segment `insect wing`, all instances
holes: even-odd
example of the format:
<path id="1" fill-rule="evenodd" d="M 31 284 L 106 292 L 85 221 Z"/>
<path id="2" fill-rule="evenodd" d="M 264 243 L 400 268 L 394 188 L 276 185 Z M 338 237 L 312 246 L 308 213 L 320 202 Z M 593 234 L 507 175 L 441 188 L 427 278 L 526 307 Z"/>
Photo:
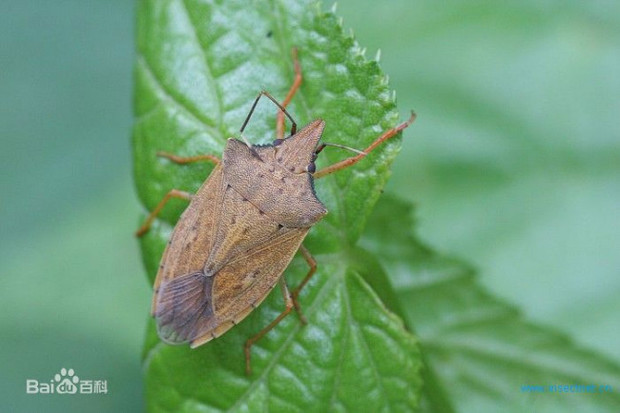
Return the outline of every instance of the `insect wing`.
<path id="1" fill-rule="evenodd" d="M 260 244 L 251 250 L 241 253 L 219 270 L 215 276 L 208 277 L 202 272 L 183 275 L 162 282 L 157 297 L 155 316 L 160 337 L 165 341 L 172 344 L 189 342 L 195 347 L 219 336 L 241 321 L 258 305 L 262 302 L 273 288 L 281 275 L 292 259 L 309 229 L 295 229 L 282 228 L 269 242 Z"/>
<path id="2" fill-rule="evenodd" d="M 205 276 L 201 271 L 190 274 L 183 275 L 162 283 L 157 298 L 155 317 L 156 317 L 158 334 L 163 341 L 172 344 L 179 344 L 188 342 L 195 338 L 200 332 L 212 329 L 215 322 L 213 315 L 212 296 L 211 292 L 214 278 Z"/>
<path id="3" fill-rule="evenodd" d="M 214 229 L 217 224 L 215 217 L 219 216 L 222 198 L 222 176 L 221 167 L 217 166 L 195 196 L 178 221 L 163 255 L 154 285 L 154 292 L 151 313 L 157 320 L 160 337 L 170 343 L 183 343 L 191 340 L 190 330 L 195 331 L 198 320 L 193 318 L 196 312 L 200 312 L 203 322 L 210 317 L 210 285 L 205 284 L 203 273 L 205 257 L 213 246 Z M 182 326 L 177 332 L 175 327 Z"/>
<path id="4" fill-rule="evenodd" d="M 212 291 L 214 316 L 217 321 L 217 328 L 204 330 L 191 344 L 193 348 L 222 334 L 241 321 L 257 306 L 264 300 L 277 283 L 280 277 L 292 259 L 310 228 L 282 228 L 269 240 L 244 253 L 240 253 L 237 257 L 221 269 L 214 278 Z"/>

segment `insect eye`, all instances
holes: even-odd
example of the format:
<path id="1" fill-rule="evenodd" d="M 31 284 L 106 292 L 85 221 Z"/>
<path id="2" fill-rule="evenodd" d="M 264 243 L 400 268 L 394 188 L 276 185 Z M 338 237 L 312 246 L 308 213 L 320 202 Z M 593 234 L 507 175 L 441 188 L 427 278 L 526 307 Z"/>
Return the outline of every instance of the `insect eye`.
<path id="1" fill-rule="evenodd" d="M 312 162 L 306 167 L 306 171 L 310 173 L 314 173 L 316 170 L 316 166 L 314 162 Z"/>
<path id="2" fill-rule="evenodd" d="M 273 144 L 274 146 L 278 146 L 282 144 L 283 140 L 284 139 L 278 139 L 274 140 Z"/>

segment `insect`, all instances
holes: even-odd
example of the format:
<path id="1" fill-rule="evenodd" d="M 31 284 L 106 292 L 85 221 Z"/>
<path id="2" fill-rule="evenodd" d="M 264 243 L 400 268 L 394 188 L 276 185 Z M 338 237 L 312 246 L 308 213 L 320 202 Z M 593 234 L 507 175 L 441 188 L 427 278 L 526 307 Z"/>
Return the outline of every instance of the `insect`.
<path id="1" fill-rule="evenodd" d="M 285 300 L 285 309 L 276 319 L 247 341 L 244 348 L 247 374 L 251 373 L 251 346 L 273 328 L 295 308 L 302 322 L 306 322 L 298 302 L 299 293 L 316 271 L 316 261 L 302 243 L 310 228 L 328 212 L 314 192 L 313 185 L 314 180 L 355 164 L 378 146 L 411 124 L 415 116 L 382 134 L 364 151 L 317 171 L 315 164 L 318 154 L 329 144 L 319 143 L 325 123 L 319 118 L 298 131 L 296 123 L 286 109 L 302 81 L 302 75 L 295 48 L 293 51 L 295 80 L 281 105 L 269 93 L 262 91 L 255 100 L 240 130 L 242 140 L 229 138 L 221 160 L 211 154 L 186 157 L 165 153 L 157 154 L 179 164 L 206 161 L 214 162 L 215 168 L 195 195 L 172 188 L 152 211 L 135 235 L 141 236 L 148 231 L 154 219 L 171 198 L 181 198 L 191 201 L 177 223 L 162 257 L 155 282 L 151 313 L 156 319 L 158 334 L 163 341 L 173 344 L 189 343 L 194 348 L 220 336 L 242 320 L 265 299 L 278 282 Z M 269 98 L 279 108 L 275 140 L 271 145 L 255 146 L 248 143 L 242 135 L 261 96 Z M 291 293 L 282 274 L 298 250 L 309 265 L 308 274 Z M 292 122 L 290 135 L 284 139 L 284 115 Z"/>

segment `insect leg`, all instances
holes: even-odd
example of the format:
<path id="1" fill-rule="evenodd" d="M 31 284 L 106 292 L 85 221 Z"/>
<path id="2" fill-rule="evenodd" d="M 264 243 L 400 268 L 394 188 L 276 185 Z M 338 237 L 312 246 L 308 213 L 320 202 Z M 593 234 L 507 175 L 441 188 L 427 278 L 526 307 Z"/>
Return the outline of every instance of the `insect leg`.
<path id="1" fill-rule="evenodd" d="M 157 152 L 157 156 L 166 158 L 175 163 L 180 164 L 184 164 L 202 161 L 208 161 L 212 162 L 217 165 L 220 163 L 220 159 L 213 155 L 206 154 L 198 155 L 194 156 L 184 157 L 179 156 L 165 152 Z"/>
<path id="2" fill-rule="evenodd" d="M 172 198 L 176 198 L 188 200 L 192 200 L 191 199 L 193 195 L 187 192 L 178 190 L 177 189 L 173 189 L 168 192 L 153 210 L 146 219 L 140 228 L 136 231 L 135 236 L 140 237 L 146 233 L 150 228 L 152 222 L 161 211 L 167 202 Z"/>
<path id="3" fill-rule="evenodd" d="M 259 340 L 285 318 L 291 311 L 294 307 L 293 301 L 287 287 L 285 283 L 280 283 L 285 301 L 286 308 L 279 316 L 257 334 L 246 341 L 244 348 L 245 355 L 246 361 L 246 373 L 248 376 L 251 375 L 251 346 Z"/>
<path id="4" fill-rule="evenodd" d="M 280 277 L 279 282 L 284 301 L 286 302 L 289 298 L 291 296 L 287 286 L 286 281 L 284 278 L 285 277 Z"/>
<path id="5" fill-rule="evenodd" d="M 293 291 L 291 295 L 292 300 L 295 307 L 302 323 L 306 324 L 307 322 L 306 317 L 302 315 L 301 309 L 298 302 L 298 297 L 302 289 L 308 282 L 315 273 L 317 268 L 317 264 L 316 261 L 307 248 L 302 244 L 299 249 L 299 250 L 310 267 L 309 271 L 299 285 Z"/>
<path id="6" fill-rule="evenodd" d="M 414 121 L 416 117 L 415 113 L 412 113 L 409 119 L 394 128 L 387 131 L 370 144 L 363 152 L 355 156 L 348 158 L 324 168 L 313 174 L 314 179 L 320 178 L 337 171 L 353 165 L 365 157 L 370 152 L 382 143 L 391 138 L 401 131 L 408 127 Z"/>
<path id="7" fill-rule="evenodd" d="M 293 83 L 290 88 L 283 102 L 281 107 L 286 108 L 291 101 L 301 84 L 302 80 L 301 66 L 300 66 L 297 55 L 297 48 L 293 47 L 291 52 L 293 61 L 295 74 Z M 279 111 L 277 115 L 276 132 L 276 139 L 284 139 L 284 128 L 285 124 L 284 113 L 285 112 Z M 294 133 L 292 129 L 291 134 L 292 136 Z"/>
<path id="8" fill-rule="evenodd" d="M 290 294 L 284 277 L 281 277 L 279 281 L 285 302 L 290 299 L 292 300 L 293 304 L 294 307 L 299 317 L 302 324 L 307 324 L 307 322 L 303 314 L 299 305 L 294 297 Z"/>

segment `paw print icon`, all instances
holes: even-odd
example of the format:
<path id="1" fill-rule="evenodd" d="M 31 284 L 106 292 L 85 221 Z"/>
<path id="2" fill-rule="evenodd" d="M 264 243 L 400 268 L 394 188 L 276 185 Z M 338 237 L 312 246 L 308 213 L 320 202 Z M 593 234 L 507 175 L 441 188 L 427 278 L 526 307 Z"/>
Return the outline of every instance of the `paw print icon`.
<path id="1" fill-rule="evenodd" d="M 68 369 L 62 368 L 59 374 L 54 375 L 54 381 L 57 383 L 56 388 L 56 392 L 59 394 L 74 394 L 78 391 L 77 385 L 79 382 L 79 377 L 75 375 L 74 369 Z"/>

